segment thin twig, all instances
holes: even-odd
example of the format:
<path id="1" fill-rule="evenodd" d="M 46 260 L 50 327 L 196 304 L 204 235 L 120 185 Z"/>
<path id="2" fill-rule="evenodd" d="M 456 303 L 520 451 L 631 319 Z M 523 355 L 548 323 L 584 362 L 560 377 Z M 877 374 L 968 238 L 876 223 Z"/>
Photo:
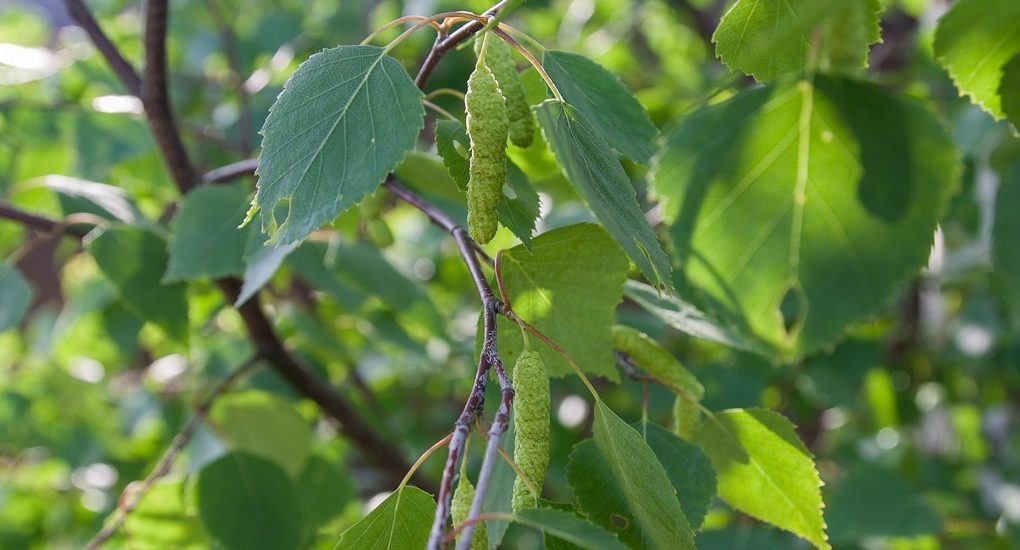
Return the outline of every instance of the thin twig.
<path id="1" fill-rule="evenodd" d="M 202 183 L 223 183 L 232 181 L 236 179 L 248 176 L 254 176 L 258 165 L 258 159 L 253 158 L 240 161 L 211 170 L 202 176 Z"/>
<path id="2" fill-rule="evenodd" d="M 81 0 L 65 0 L 65 5 L 72 19 L 85 30 L 93 43 L 103 56 L 125 86 L 134 95 L 140 97 L 142 92 L 142 81 L 135 69 L 123 56 L 117 48 L 101 29 L 91 13 Z"/>
<path id="3" fill-rule="evenodd" d="M 16 221 L 29 228 L 40 231 L 52 234 L 62 234 L 81 239 L 87 234 L 88 230 L 77 225 L 70 224 L 65 221 L 50 218 L 22 210 L 4 201 L 0 201 L 0 218 Z"/>
<path id="4" fill-rule="evenodd" d="M 129 483 L 121 495 L 117 509 L 105 525 L 86 546 L 86 550 L 96 550 L 111 538 L 123 524 L 129 514 L 135 509 L 152 486 L 169 472 L 177 457 L 192 438 L 202 419 L 206 416 L 214 401 L 240 379 L 252 371 L 262 357 L 257 355 L 246 361 L 216 386 L 196 408 L 193 414 L 177 434 L 154 468 L 142 481 Z"/>

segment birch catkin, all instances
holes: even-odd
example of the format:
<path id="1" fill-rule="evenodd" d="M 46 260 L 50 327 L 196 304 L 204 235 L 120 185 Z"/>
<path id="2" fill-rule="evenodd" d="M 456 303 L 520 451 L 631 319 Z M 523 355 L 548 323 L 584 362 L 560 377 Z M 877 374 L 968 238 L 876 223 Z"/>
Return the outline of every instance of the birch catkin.
<path id="1" fill-rule="evenodd" d="M 540 491 L 543 486 L 549 460 L 550 414 L 550 401 L 549 378 L 541 356 L 536 351 L 523 351 L 517 360 L 512 374 L 515 393 L 513 406 L 515 434 L 514 460 L 528 480 Z M 536 507 L 540 494 L 533 494 L 519 476 L 515 481 L 513 489 L 512 508 L 517 511 Z"/>
<path id="2" fill-rule="evenodd" d="M 465 101 L 467 116 L 467 131 L 470 142 L 469 179 L 467 190 L 468 222 L 469 235 L 480 244 L 489 243 L 498 228 L 496 210 L 506 176 L 506 144 L 509 124 L 503 98 L 495 78 L 485 62 L 489 47 L 483 42 L 476 66 L 469 79 Z"/>
<path id="3" fill-rule="evenodd" d="M 452 497 L 451 508 L 451 517 L 454 527 L 458 526 L 466 520 L 470 512 L 470 508 L 475 495 L 475 489 L 462 469 L 459 480 Z M 475 524 L 470 550 L 487 550 L 487 538 L 484 520 Z"/>
<path id="4" fill-rule="evenodd" d="M 527 147 L 531 145 L 534 137 L 534 120 L 512 56 L 512 49 L 507 43 L 496 37 L 488 39 L 486 59 L 486 63 L 497 81 L 500 90 L 504 98 L 509 124 L 509 138 L 512 143 L 520 147 Z M 482 40 L 476 40 L 475 46 L 476 54 L 480 51 Z"/>

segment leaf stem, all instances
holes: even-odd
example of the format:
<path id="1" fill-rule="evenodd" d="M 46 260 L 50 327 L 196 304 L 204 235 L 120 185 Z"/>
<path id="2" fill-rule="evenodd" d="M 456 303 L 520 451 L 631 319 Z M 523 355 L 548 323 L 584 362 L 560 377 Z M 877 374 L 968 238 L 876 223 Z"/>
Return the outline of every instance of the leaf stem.
<path id="1" fill-rule="evenodd" d="M 397 491 L 408 483 L 415 473 L 428 458 L 438 450 L 449 443 L 454 434 L 452 432 L 435 443 L 428 449 L 413 463 L 408 472 L 397 487 Z"/>
<path id="2" fill-rule="evenodd" d="M 564 100 L 558 89 L 545 70 L 541 63 L 531 52 L 503 30 L 500 28 L 495 28 L 491 31 L 501 38 L 523 55 L 526 59 L 535 69 L 543 79 L 556 99 L 563 102 Z"/>
<path id="3" fill-rule="evenodd" d="M 368 35 L 359 45 L 366 45 L 370 43 L 376 38 L 383 33 L 398 25 L 413 21 L 418 22 L 425 22 L 430 24 L 436 31 L 441 33 L 442 29 L 439 24 L 429 17 L 418 15 L 406 15 L 393 20 L 380 27 Z"/>

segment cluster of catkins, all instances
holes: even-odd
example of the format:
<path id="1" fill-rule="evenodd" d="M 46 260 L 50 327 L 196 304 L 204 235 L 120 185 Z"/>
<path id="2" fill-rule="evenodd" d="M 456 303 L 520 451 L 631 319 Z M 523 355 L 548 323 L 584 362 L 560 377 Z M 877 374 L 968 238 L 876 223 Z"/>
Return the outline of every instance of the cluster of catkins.
<path id="1" fill-rule="evenodd" d="M 472 238 L 482 244 L 489 243 L 497 229 L 496 211 L 506 176 L 506 143 L 508 136 L 513 144 L 522 147 L 530 146 L 534 136 L 533 117 L 511 55 L 510 46 L 489 31 L 477 38 L 475 44 L 477 63 L 468 81 L 465 105 L 467 116 L 467 131 L 470 141 L 469 180 L 467 191 L 468 229 Z"/>

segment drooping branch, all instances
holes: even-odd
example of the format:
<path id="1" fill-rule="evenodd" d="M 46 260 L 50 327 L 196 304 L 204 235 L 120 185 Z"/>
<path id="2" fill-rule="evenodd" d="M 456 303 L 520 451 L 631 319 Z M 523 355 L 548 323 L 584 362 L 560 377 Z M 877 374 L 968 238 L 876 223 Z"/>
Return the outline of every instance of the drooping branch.
<path id="1" fill-rule="evenodd" d="M 127 517 L 139 504 L 144 496 L 154 484 L 168 473 L 176 459 L 193 436 L 201 421 L 207 414 L 216 399 L 224 393 L 237 381 L 252 371 L 263 357 L 256 355 L 238 367 L 226 378 L 218 384 L 196 408 L 193 414 L 174 438 L 152 471 L 141 481 L 128 484 L 120 497 L 117 509 L 105 525 L 86 546 L 86 550 L 96 550 L 109 540 L 123 524 Z"/>

